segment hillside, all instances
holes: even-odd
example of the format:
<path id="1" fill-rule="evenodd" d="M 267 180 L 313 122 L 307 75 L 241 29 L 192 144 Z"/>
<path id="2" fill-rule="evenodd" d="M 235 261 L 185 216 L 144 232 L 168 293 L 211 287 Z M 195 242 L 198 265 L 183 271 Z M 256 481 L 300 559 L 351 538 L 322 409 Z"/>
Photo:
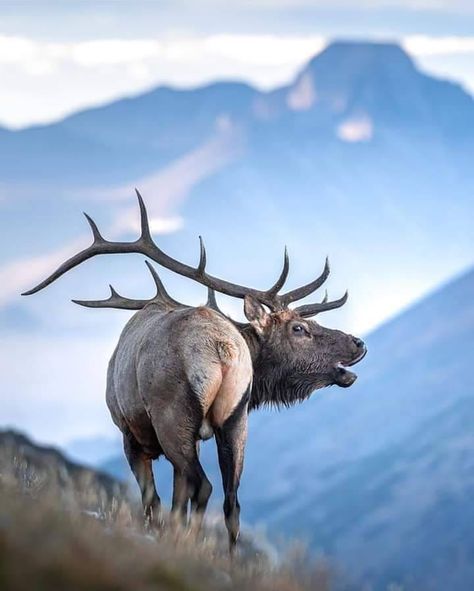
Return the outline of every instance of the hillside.
<path id="1" fill-rule="evenodd" d="M 101 473 L 70 462 L 57 450 L 36 445 L 25 437 L 13 431 L 0 432 L 0 586 L 3 591 L 19 591 L 31 589 L 81 591 L 93 589 L 99 591 L 155 590 L 170 591 L 219 591 L 223 588 L 236 591 L 247 589 L 266 591 L 328 591 L 331 575 L 325 565 L 318 563 L 300 564 L 283 556 L 278 565 L 272 564 L 253 538 L 245 539 L 245 551 L 229 561 L 226 534 L 209 528 L 198 537 L 188 531 L 168 529 L 166 523 L 158 532 L 144 531 L 140 510 L 133 519 L 123 485 Z"/>

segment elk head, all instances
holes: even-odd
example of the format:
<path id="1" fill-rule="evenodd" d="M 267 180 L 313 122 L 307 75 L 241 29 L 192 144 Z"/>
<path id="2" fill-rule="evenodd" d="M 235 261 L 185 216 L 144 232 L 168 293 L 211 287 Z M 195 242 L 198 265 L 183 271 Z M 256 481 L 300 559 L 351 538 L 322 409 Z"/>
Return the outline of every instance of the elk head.
<path id="1" fill-rule="evenodd" d="M 91 257 L 102 254 L 137 253 L 144 255 L 166 268 L 206 286 L 209 294 L 207 305 L 222 314 L 216 303 L 215 292 L 244 299 L 244 312 L 250 324 L 243 324 L 230 319 L 239 330 L 249 346 L 254 364 L 254 384 L 250 408 L 264 404 L 289 405 L 310 395 L 314 390 L 333 384 L 348 388 L 355 380 L 357 375 L 346 369 L 362 359 L 366 352 L 365 344 L 359 339 L 339 331 L 323 327 L 310 318 L 322 312 L 340 307 L 347 301 L 347 292 L 339 300 L 327 301 L 327 294 L 322 302 L 290 308 L 290 304 L 306 297 L 322 286 L 329 274 L 329 265 L 327 260 L 322 274 L 310 283 L 283 294 L 279 293 L 286 281 L 289 269 L 289 259 L 285 248 L 284 264 L 280 276 L 271 288 L 264 291 L 242 286 L 214 277 L 206 272 L 206 251 L 200 237 L 200 259 L 197 267 L 192 267 L 177 260 L 165 253 L 156 245 L 151 236 L 146 209 L 140 194 L 136 190 L 140 209 L 141 223 L 141 236 L 133 242 L 118 242 L 105 240 L 94 221 L 86 215 L 93 234 L 93 243 L 61 265 L 52 275 L 23 295 L 30 295 L 44 288 L 68 271 Z M 149 300 L 138 300 L 122 297 L 112 287 L 109 299 L 92 301 L 73 301 L 81 305 L 96 308 L 118 308 L 138 310 L 151 303 L 172 308 L 184 307 L 168 295 L 155 270 L 147 263 L 156 284 L 157 294 Z"/>
<path id="2" fill-rule="evenodd" d="M 346 368 L 362 360 L 366 353 L 366 348 L 362 340 L 340 331 L 326 328 L 302 315 L 298 310 L 285 309 L 277 312 L 268 312 L 253 296 L 246 296 L 244 309 L 251 326 L 242 332 L 254 353 L 254 385 L 249 408 L 254 408 L 264 404 L 289 406 L 310 396 L 313 391 L 331 385 L 350 387 L 358 377 Z"/>

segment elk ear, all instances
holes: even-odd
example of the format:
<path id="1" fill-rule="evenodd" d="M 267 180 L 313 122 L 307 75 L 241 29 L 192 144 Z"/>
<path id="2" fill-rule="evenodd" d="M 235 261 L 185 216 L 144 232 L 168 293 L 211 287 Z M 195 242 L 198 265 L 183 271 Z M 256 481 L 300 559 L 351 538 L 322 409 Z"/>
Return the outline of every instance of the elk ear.
<path id="1" fill-rule="evenodd" d="M 268 314 L 263 306 L 257 299 L 250 295 L 246 295 L 244 299 L 244 312 L 247 319 L 257 332 L 259 334 L 263 333 L 270 320 L 270 315 Z"/>

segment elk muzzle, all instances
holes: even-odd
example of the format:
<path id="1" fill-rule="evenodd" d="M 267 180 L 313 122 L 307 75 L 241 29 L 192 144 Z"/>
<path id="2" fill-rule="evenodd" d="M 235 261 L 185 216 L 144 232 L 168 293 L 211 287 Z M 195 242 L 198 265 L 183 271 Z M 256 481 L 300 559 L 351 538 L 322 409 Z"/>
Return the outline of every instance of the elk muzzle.
<path id="1" fill-rule="evenodd" d="M 361 339 L 351 336 L 351 351 L 353 351 L 352 358 L 348 361 L 341 361 L 336 364 L 334 371 L 334 383 L 339 386 L 345 388 L 350 386 L 357 380 L 357 375 L 346 368 L 353 366 L 364 358 L 367 352 L 367 348 L 365 344 Z"/>

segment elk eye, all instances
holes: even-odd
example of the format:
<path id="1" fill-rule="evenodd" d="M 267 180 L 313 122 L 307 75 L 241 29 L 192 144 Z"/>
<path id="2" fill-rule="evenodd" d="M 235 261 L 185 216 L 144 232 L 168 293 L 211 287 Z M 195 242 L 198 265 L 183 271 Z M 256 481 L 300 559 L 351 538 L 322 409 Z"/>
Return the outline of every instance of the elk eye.
<path id="1" fill-rule="evenodd" d="M 303 334 L 305 331 L 304 327 L 302 325 L 296 324 L 292 327 L 293 332 L 299 334 Z"/>

